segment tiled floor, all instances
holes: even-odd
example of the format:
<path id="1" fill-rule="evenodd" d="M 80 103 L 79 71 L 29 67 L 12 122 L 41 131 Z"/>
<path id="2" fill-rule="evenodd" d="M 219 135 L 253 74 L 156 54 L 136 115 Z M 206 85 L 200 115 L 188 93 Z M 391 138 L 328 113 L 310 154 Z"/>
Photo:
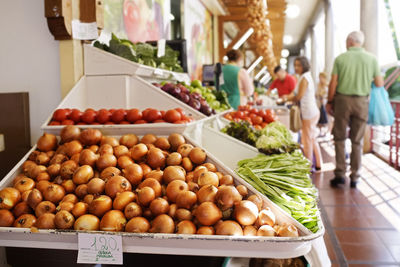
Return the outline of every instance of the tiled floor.
<path id="1" fill-rule="evenodd" d="M 334 176 L 331 169 L 313 175 L 313 179 L 320 192 L 320 208 L 326 229 L 325 240 L 329 256 L 334 266 L 400 266 L 400 172 L 395 170 L 383 161 L 372 154 L 368 154 L 363 156 L 363 164 L 362 177 L 357 189 L 350 189 L 349 184 L 342 188 L 332 189 L 329 184 L 329 180 Z M 322 146 L 326 166 L 334 165 L 332 154 L 331 144 L 324 144 Z"/>

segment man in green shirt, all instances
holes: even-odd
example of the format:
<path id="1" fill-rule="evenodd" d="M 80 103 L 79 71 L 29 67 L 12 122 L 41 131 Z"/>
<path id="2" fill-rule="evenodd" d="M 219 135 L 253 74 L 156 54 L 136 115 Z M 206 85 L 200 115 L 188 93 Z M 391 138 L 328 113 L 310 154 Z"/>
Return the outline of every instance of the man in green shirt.
<path id="1" fill-rule="evenodd" d="M 331 180 L 331 186 L 337 186 L 345 183 L 345 178 L 347 166 L 345 156 L 345 143 L 347 136 L 347 127 L 350 127 L 350 137 L 352 145 L 351 159 L 351 181 L 350 186 L 355 189 L 360 174 L 362 153 L 363 149 L 363 139 L 365 132 L 368 116 L 369 100 L 369 96 L 371 89 L 371 84 L 374 80 L 376 87 L 382 87 L 384 84 L 377 60 L 375 56 L 365 51 L 362 47 L 364 40 L 364 34 L 358 30 L 349 34 L 346 41 L 348 51 L 338 56 L 335 60 L 331 80 L 329 87 L 328 103 L 326 108 L 328 112 L 332 112 L 332 107 L 335 119 L 333 132 L 335 144 L 336 160 L 335 178 Z"/>

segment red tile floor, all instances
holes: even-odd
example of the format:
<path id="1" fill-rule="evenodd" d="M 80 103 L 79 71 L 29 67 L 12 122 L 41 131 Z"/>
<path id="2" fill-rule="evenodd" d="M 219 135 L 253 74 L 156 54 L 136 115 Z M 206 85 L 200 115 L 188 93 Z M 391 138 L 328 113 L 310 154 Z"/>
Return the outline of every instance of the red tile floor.
<path id="1" fill-rule="evenodd" d="M 362 177 L 356 189 L 350 189 L 349 182 L 342 188 L 332 189 L 329 184 L 329 180 L 333 177 L 334 159 L 334 151 L 331 142 L 321 144 L 324 156 L 325 164 L 322 172 L 313 174 L 313 180 L 320 193 L 320 208 L 326 229 L 326 233 L 324 237 L 329 255 L 333 266 L 400 266 L 400 173 L 385 162 L 372 154 L 364 154 L 363 161 Z"/>

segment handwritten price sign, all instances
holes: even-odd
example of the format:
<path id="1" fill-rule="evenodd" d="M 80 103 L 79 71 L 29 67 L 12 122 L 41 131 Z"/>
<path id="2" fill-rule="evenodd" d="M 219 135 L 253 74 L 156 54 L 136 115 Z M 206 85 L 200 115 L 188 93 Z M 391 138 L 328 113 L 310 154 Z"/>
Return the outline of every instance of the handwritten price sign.
<path id="1" fill-rule="evenodd" d="M 114 235 L 94 234 L 78 233 L 78 247 L 79 247 L 77 263 L 110 264 L 123 264 L 123 257 L 122 240 L 121 236 Z"/>

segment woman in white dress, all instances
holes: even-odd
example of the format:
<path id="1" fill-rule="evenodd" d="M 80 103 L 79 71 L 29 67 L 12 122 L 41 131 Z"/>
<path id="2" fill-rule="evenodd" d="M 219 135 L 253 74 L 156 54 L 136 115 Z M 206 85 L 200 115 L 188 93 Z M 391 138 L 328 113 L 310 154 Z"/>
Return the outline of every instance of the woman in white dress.
<path id="1" fill-rule="evenodd" d="M 304 154 L 312 163 L 313 159 L 313 153 L 315 156 L 315 166 L 318 171 L 322 165 L 322 160 L 320 148 L 316 138 L 318 133 L 317 126 L 320 116 L 320 112 L 316 102 L 314 82 L 311 75 L 309 60 L 305 57 L 297 57 L 294 62 L 294 66 L 296 74 L 300 75 L 296 88 L 292 94 L 286 97 L 286 100 L 292 101 L 300 104 L 301 115 L 302 119 L 301 142 L 303 146 Z"/>

